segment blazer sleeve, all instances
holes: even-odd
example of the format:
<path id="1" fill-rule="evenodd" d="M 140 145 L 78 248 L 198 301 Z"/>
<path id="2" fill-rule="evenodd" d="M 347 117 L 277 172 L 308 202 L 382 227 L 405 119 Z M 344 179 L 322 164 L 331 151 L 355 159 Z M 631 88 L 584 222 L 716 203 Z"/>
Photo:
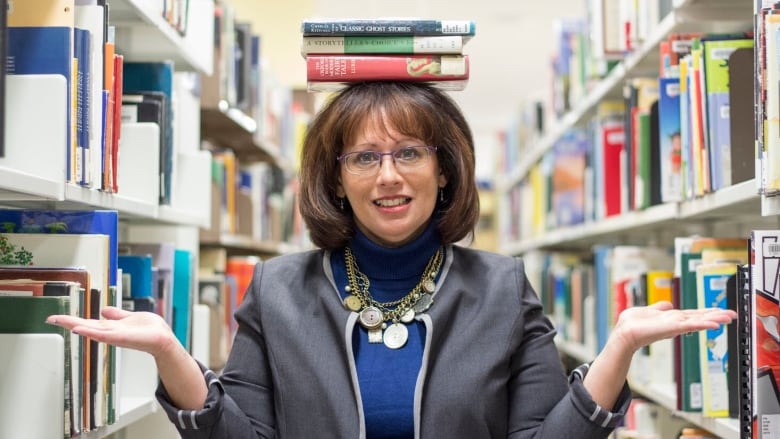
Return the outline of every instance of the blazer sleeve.
<path id="1" fill-rule="evenodd" d="M 260 262 L 255 268 L 253 279 L 235 316 L 238 322 L 238 327 L 224 371 L 220 377 L 201 365 L 208 388 L 207 398 L 203 408 L 198 410 L 181 410 L 173 405 L 163 385 L 158 386 L 156 396 L 169 419 L 175 426 L 183 439 L 246 439 L 273 438 L 275 434 L 275 420 L 273 400 L 273 389 L 268 356 L 260 323 L 259 298 L 263 266 Z"/>
<path id="2" fill-rule="evenodd" d="M 540 302 L 525 274 L 522 261 L 518 259 L 517 281 L 520 300 L 520 309 L 516 323 L 518 343 L 511 359 L 511 376 L 509 384 L 510 407 L 509 412 L 508 437 L 512 439 L 554 439 L 566 437 L 589 438 L 606 438 L 616 426 L 620 424 L 631 400 L 631 393 L 626 383 L 614 408 L 604 408 L 596 405 L 582 383 L 589 365 L 578 366 L 567 378 L 557 349 L 554 343 L 555 329 L 544 313 Z"/>

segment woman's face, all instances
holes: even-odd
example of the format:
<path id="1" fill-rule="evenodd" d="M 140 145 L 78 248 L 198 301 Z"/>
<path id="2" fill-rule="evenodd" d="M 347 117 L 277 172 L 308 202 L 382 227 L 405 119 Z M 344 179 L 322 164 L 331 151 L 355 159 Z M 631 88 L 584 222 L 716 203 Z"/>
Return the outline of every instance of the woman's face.
<path id="1" fill-rule="evenodd" d="M 378 171 L 373 175 L 356 175 L 349 172 L 342 163 L 341 168 L 337 195 L 348 199 L 353 211 L 356 223 L 360 230 L 376 243 L 388 247 L 396 247 L 408 243 L 419 235 L 430 220 L 436 204 L 439 188 L 445 186 L 447 182 L 446 177 L 441 173 L 435 153 L 431 153 L 430 157 L 419 166 L 412 169 L 398 169 L 390 155 L 383 155 Z M 391 152 L 403 147 L 425 145 L 423 141 L 400 134 L 391 125 L 381 126 L 369 122 L 353 144 L 345 147 L 341 154 L 369 150 L 382 153 Z"/>

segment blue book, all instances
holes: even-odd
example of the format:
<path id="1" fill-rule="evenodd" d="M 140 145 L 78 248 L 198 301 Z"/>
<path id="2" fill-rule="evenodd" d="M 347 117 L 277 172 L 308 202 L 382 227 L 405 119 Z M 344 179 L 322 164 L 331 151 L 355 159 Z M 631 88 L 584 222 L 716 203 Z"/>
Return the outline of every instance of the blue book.
<path id="1" fill-rule="evenodd" d="M 182 345 L 189 350 L 190 346 L 190 331 L 189 333 L 191 314 L 190 310 L 191 306 L 190 299 L 192 295 L 193 258 L 191 252 L 176 248 L 174 258 L 173 281 L 173 329 L 174 333 Z"/>
<path id="2" fill-rule="evenodd" d="M 681 174 L 682 152 L 680 106 L 680 79 L 675 77 L 659 78 L 659 97 L 658 106 L 659 130 L 661 193 L 661 202 L 681 201 L 682 197 L 682 172 Z"/>
<path id="3" fill-rule="evenodd" d="M 123 274 L 123 299 L 130 298 L 153 297 L 153 280 L 152 257 L 149 255 L 120 255 L 118 258 L 118 264 Z M 129 289 L 129 297 L 126 295 Z"/>
<path id="4" fill-rule="evenodd" d="M 609 259 L 611 257 L 612 247 L 608 245 L 596 245 L 593 250 L 594 254 L 594 282 L 596 303 L 595 308 L 596 335 L 597 343 L 597 352 L 600 352 L 604 347 L 609 336 L 611 326 L 610 315 L 610 307 L 611 305 Z"/>
<path id="5" fill-rule="evenodd" d="M 109 286 L 117 286 L 117 276 L 118 221 L 118 211 L 110 210 L 57 210 L 35 209 L 0 209 L 0 232 L 5 233 L 39 233 L 62 234 L 100 234 L 109 236 Z"/>
<path id="6" fill-rule="evenodd" d="M 165 105 L 165 126 L 160 129 L 165 131 L 165 140 L 160 149 L 160 179 L 161 183 L 159 204 L 170 204 L 171 178 L 173 155 L 173 112 L 172 105 L 173 79 L 174 66 L 173 62 L 125 62 L 123 68 L 123 94 L 138 94 L 146 92 L 162 92 L 166 96 Z"/>
<path id="7" fill-rule="evenodd" d="M 91 89 L 91 47 L 92 41 L 91 34 L 87 29 L 74 28 L 74 54 L 77 60 L 76 79 L 77 83 L 76 132 L 76 174 L 74 178 L 77 183 L 85 186 L 89 184 L 90 155 Z"/>
<path id="8" fill-rule="evenodd" d="M 565 133 L 553 146 L 552 189 L 552 207 L 556 226 L 561 227 L 579 224 L 585 221 L 585 184 L 587 161 L 587 152 L 589 145 L 586 132 L 582 130 L 572 130 Z"/>
<path id="9" fill-rule="evenodd" d="M 12 75 L 51 74 L 61 75 L 65 78 L 67 86 L 67 102 L 72 103 L 74 98 L 72 93 L 74 0 L 26 0 L 15 2 L 7 12 L 7 25 L 6 46 L 7 50 L 6 69 L 7 73 Z M 71 164 L 73 160 L 73 152 L 72 105 L 69 105 L 65 122 L 68 135 L 65 146 L 66 152 L 66 177 L 68 181 L 76 181 Z"/>

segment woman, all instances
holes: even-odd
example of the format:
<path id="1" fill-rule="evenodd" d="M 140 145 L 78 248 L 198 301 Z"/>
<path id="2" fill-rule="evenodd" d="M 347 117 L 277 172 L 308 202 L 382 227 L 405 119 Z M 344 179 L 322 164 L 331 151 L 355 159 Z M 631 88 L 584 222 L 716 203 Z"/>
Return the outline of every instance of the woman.
<path id="1" fill-rule="evenodd" d="M 332 99 L 315 119 L 304 141 L 301 172 L 301 213 L 319 250 L 274 258 L 258 265 L 251 286 L 235 316 L 240 325 L 226 366 L 220 378 L 192 359 L 157 315 L 107 308 L 104 321 L 88 321 L 57 315 L 48 320 L 96 340 L 150 352 L 156 361 L 161 381 L 157 399 L 185 438 L 556 438 L 605 438 L 623 416 L 631 398 L 625 379 L 634 350 L 657 340 L 730 322 L 736 314 L 718 309 L 688 311 L 672 310 L 669 303 L 628 310 L 621 315 L 606 346 L 593 363 L 578 368 L 567 380 L 553 341 L 554 331 L 524 274 L 522 260 L 452 245 L 473 233 L 479 210 L 474 175 L 474 144 L 463 114 L 445 93 L 423 84 L 380 82 L 351 85 Z"/>

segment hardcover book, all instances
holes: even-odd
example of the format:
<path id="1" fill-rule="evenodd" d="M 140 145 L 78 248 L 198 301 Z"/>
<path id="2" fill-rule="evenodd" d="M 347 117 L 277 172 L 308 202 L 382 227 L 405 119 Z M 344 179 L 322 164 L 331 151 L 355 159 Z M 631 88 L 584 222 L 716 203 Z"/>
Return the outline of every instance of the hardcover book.
<path id="1" fill-rule="evenodd" d="M 173 88 L 173 78 L 174 66 L 172 62 L 147 63 L 143 62 L 129 62 L 124 64 L 124 68 L 122 80 L 122 93 L 137 94 L 149 92 L 161 92 L 166 96 L 165 105 L 166 120 L 165 132 L 165 140 L 160 149 L 160 204 L 170 204 L 170 199 L 172 164 L 174 155 L 173 110 L 172 102 Z"/>
<path id="2" fill-rule="evenodd" d="M 60 335 L 64 340 L 64 361 L 65 369 L 63 387 L 57 394 L 64 395 L 63 414 L 64 424 L 62 428 L 63 437 L 70 437 L 74 432 L 74 415 L 72 407 L 73 402 L 71 395 L 72 373 L 71 350 L 75 347 L 71 346 L 71 339 L 64 328 L 44 323 L 46 319 L 50 315 L 71 313 L 71 299 L 67 297 L 36 297 L 0 296 L 0 333 L 9 334 L 19 334 L 30 333 L 43 334 L 48 333 Z"/>
<path id="3" fill-rule="evenodd" d="M 5 233 L 75 234 L 101 234 L 109 236 L 109 260 L 108 285 L 117 286 L 117 258 L 118 236 L 118 212 L 113 210 L 59 210 L 37 209 L 0 209 L 0 230 Z"/>
<path id="4" fill-rule="evenodd" d="M 456 35 L 475 36 L 475 23 L 470 20 L 451 20 L 390 18 L 370 19 L 348 19 L 311 19 L 303 20 L 301 29 L 304 36 L 317 35 L 369 35 L 380 34 L 403 35 Z"/>
<path id="5" fill-rule="evenodd" d="M 68 108 L 66 122 L 68 137 L 64 148 L 66 152 L 66 181 L 77 182 L 73 167 L 75 144 L 75 127 L 72 123 L 75 116 L 72 110 L 75 97 L 73 93 L 73 64 L 74 0 L 25 0 L 15 2 L 7 11 L 7 22 L 8 28 L 6 68 L 8 74 L 60 74 L 66 79 Z"/>
<path id="6" fill-rule="evenodd" d="M 396 36 L 384 35 L 374 36 L 315 36 L 303 37 L 301 48 L 302 55 L 325 54 L 461 54 L 464 45 L 470 38 L 461 36 L 425 36 L 403 35 Z"/>
<path id="7" fill-rule="evenodd" d="M 318 55 L 307 57 L 307 81 L 311 83 L 322 82 L 336 82 L 388 80 L 401 81 L 463 81 L 469 79 L 469 60 L 468 55 L 343 55 L 335 55 L 327 56 Z"/>

